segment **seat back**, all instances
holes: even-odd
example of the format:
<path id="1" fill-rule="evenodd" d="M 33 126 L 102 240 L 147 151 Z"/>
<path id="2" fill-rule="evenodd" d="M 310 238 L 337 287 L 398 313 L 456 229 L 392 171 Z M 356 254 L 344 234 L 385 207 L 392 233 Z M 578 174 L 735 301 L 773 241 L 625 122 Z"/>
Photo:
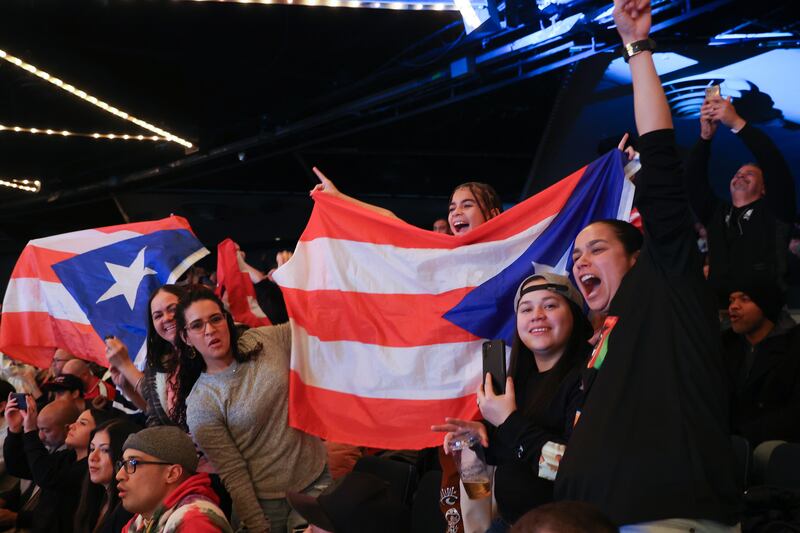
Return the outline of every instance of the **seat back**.
<path id="1" fill-rule="evenodd" d="M 371 474 L 389 483 L 391 492 L 396 499 L 404 505 L 409 506 L 416 487 L 417 476 L 415 467 L 407 463 L 373 456 L 364 456 L 357 461 L 353 470 Z"/>

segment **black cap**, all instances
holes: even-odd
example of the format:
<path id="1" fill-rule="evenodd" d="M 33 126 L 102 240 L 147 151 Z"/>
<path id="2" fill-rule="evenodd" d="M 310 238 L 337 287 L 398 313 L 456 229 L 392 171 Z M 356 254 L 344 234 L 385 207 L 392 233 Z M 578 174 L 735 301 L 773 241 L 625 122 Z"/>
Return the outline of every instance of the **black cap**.
<path id="1" fill-rule="evenodd" d="M 311 524 L 336 533 L 373 533 L 377 531 L 384 533 L 407 533 L 410 529 L 410 514 L 407 508 L 392 498 L 388 483 L 368 473 L 354 471 L 336 481 L 316 497 L 300 493 L 288 492 L 287 497 L 293 508 Z"/>
<path id="2" fill-rule="evenodd" d="M 63 374 L 58 376 L 51 381 L 42 385 L 42 390 L 46 392 L 49 391 L 70 391 L 79 390 L 83 395 L 84 389 L 83 382 L 77 377 L 70 374 Z"/>

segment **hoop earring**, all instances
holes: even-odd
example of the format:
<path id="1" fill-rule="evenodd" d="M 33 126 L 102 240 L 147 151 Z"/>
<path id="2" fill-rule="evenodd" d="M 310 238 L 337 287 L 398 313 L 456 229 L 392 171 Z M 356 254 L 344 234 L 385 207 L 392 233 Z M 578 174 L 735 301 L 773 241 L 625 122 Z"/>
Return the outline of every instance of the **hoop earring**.
<path id="1" fill-rule="evenodd" d="M 198 353 L 195 347 L 193 346 L 191 346 L 191 351 L 189 355 L 190 360 L 191 359 L 195 359 L 197 357 Z"/>

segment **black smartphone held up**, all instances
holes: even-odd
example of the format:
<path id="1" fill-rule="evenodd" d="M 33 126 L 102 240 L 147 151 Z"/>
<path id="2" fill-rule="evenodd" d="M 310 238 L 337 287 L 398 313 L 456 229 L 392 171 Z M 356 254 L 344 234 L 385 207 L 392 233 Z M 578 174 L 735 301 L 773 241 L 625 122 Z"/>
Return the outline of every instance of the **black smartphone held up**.
<path id="1" fill-rule="evenodd" d="M 18 409 L 23 410 L 27 410 L 27 405 L 26 394 L 22 393 L 12 393 L 13 398 L 17 399 L 16 400 Z"/>
<path id="2" fill-rule="evenodd" d="M 491 374 L 492 385 L 496 394 L 504 394 L 506 382 L 506 357 L 505 342 L 500 338 L 495 340 L 487 341 L 483 343 L 483 373 L 482 377 L 484 381 L 487 373 Z"/>

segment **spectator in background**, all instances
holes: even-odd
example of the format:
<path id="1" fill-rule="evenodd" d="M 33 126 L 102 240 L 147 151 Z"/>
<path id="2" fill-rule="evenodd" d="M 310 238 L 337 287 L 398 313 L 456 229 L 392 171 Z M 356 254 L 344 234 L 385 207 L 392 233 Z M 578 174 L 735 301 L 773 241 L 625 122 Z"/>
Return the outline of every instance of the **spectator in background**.
<path id="1" fill-rule="evenodd" d="M 437 233 L 450 234 L 449 224 L 447 220 L 443 218 L 439 218 L 434 221 L 432 227 L 432 231 Z"/>
<path id="2" fill-rule="evenodd" d="M 73 502 L 68 498 L 63 501 L 58 494 L 47 489 L 43 490 L 32 481 L 33 477 L 25 454 L 22 433 L 22 416 L 19 410 L 10 410 L 8 401 L 3 416 L 10 428 L 3 444 L 3 454 L 8 472 L 21 479 L 20 493 L 8 498 L 17 502 L 11 506 L 13 510 L 4 514 L 4 523 L 11 521 L 19 530 L 32 529 L 36 531 L 60 531 L 59 524 L 74 512 Z M 39 439 L 51 454 L 62 450 L 68 427 L 77 419 L 79 412 L 72 402 L 64 401 L 55 401 L 45 406 L 39 415 L 37 423 Z"/>
<path id="3" fill-rule="evenodd" d="M 83 396 L 84 386 L 83 382 L 77 377 L 70 374 L 63 374 L 62 374 L 42 386 L 43 392 L 53 392 L 56 401 L 61 400 L 71 401 L 81 413 L 89 407 Z"/>
<path id="4" fill-rule="evenodd" d="M 76 376 L 83 384 L 83 400 L 90 401 L 97 397 L 104 398 L 111 402 L 114 400 L 116 392 L 115 389 L 95 376 L 92 372 L 89 365 L 83 360 L 75 358 L 67 362 L 63 365 L 62 374 Z"/>
<path id="5" fill-rule="evenodd" d="M 121 531 L 128 533 L 214 532 L 233 532 L 218 504 L 219 500 L 212 488 L 208 474 L 196 472 L 198 459 L 192 439 L 179 428 L 172 426 L 154 426 L 128 436 L 123 446 L 123 458 L 116 466 L 116 477 L 120 500 L 125 509 L 135 514 Z"/>
<path id="6" fill-rule="evenodd" d="M 756 450 L 754 474 L 756 478 L 764 470 L 770 451 L 776 446 L 765 441 L 800 441 L 800 327 L 786 314 L 780 314 L 783 303 L 780 291 L 775 284 L 763 286 L 753 285 L 731 292 L 729 298 L 729 309 L 731 328 L 723 333 L 722 338 L 732 400 L 731 416 L 733 432 L 745 437 Z M 762 443 L 767 444 L 761 449 L 757 448 Z"/>
<path id="7" fill-rule="evenodd" d="M 17 477 L 32 480 L 41 489 L 38 498 L 32 495 L 31 500 L 38 501 L 32 512 L 32 528 L 36 531 L 71 531 L 73 518 L 80 494 L 80 485 L 87 471 L 87 458 L 90 433 L 97 424 L 109 419 L 110 415 L 100 411 L 87 409 L 70 426 L 64 441 L 65 448 L 50 453 L 38 435 L 38 412 L 32 396 L 27 396 L 27 409 L 20 411 L 16 400 L 12 397 L 8 402 L 5 411 L 9 426 L 9 432 L 4 445 L 4 453 L 7 464 L 13 462 Z M 67 410 L 75 407 L 65 407 L 64 400 L 57 400 L 51 403 Z"/>
<path id="8" fill-rule="evenodd" d="M 73 354 L 62 348 L 57 348 L 50 363 L 51 378 L 59 377 L 62 374 L 64 365 L 69 361 L 76 358 Z"/>
<path id="9" fill-rule="evenodd" d="M 779 150 L 766 134 L 739 116 L 730 100 L 717 97 L 708 98 L 701 107 L 701 127 L 700 138 L 690 153 L 686 166 L 687 189 L 693 210 L 708 230 L 709 280 L 717 293 L 720 309 L 727 307 L 729 287 L 753 281 L 758 283 L 778 281 L 780 289 L 786 290 L 787 256 L 790 229 L 796 214 L 795 185 L 788 165 Z M 717 199 L 710 188 L 708 169 L 712 140 L 720 123 L 734 132 L 755 156 L 757 163 L 743 164 L 730 181 L 730 202 Z"/>
<path id="10" fill-rule="evenodd" d="M 8 424 L 5 418 L 5 407 L 11 394 L 16 392 L 13 386 L 6 381 L 0 380 L 0 415 L 0 448 L 4 442 L 7 434 Z M 0 496 L 13 489 L 18 482 L 18 479 L 7 472 L 4 458 L 0 457 Z"/>
<path id="11" fill-rule="evenodd" d="M 116 464 L 122 460 L 122 447 L 128 436 L 141 430 L 138 425 L 124 419 L 114 419 L 98 425 L 91 434 L 88 457 L 88 476 L 84 479 L 80 502 L 76 512 L 74 529 L 76 533 L 118 533 L 131 518 L 132 514 L 121 505 L 117 489 Z"/>

